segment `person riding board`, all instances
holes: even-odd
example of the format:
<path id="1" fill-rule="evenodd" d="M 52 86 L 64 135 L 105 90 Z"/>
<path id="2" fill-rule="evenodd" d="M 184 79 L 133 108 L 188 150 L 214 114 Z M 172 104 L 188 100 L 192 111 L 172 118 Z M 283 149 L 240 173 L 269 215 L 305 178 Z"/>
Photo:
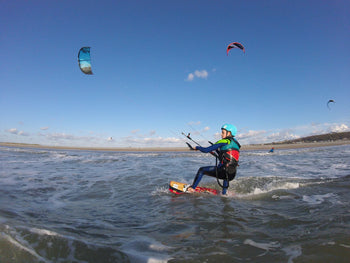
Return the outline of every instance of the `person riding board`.
<path id="1" fill-rule="evenodd" d="M 204 175 L 215 177 L 223 180 L 222 190 L 222 194 L 225 195 L 229 186 L 229 182 L 235 178 L 238 164 L 240 144 L 234 137 L 237 133 L 237 129 L 234 125 L 230 124 L 224 124 L 221 128 L 221 139 L 211 146 L 207 147 L 196 146 L 194 149 L 206 153 L 217 151 L 220 163 L 216 166 L 210 166 L 200 167 L 194 179 L 193 184 L 188 187 L 187 190 L 189 192 L 194 192 L 199 183 Z"/>

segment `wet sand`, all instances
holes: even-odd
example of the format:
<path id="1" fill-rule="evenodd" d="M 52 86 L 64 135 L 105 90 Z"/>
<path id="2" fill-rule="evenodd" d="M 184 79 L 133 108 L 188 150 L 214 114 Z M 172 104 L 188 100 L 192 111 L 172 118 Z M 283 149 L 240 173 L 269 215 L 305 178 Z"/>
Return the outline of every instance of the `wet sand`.
<path id="1" fill-rule="evenodd" d="M 0 146 L 17 147 L 30 148 L 49 149 L 72 150 L 81 150 L 104 151 L 132 152 L 177 152 L 190 151 L 188 147 L 146 147 L 142 148 L 126 147 L 109 147 L 111 148 L 103 147 L 80 147 L 58 146 L 51 146 L 35 144 L 13 143 L 4 142 L 0 142 Z M 305 143 L 283 144 L 262 144 L 246 145 L 242 145 L 241 150 L 269 150 L 274 146 L 275 150 L 282 149 L 294 149 L 298 148 L 321 147 L 334 146 L 341 145 L 345 145 L 350 144 L 350 140 L 341 140 L 337 141 L 321 142 Z"/>

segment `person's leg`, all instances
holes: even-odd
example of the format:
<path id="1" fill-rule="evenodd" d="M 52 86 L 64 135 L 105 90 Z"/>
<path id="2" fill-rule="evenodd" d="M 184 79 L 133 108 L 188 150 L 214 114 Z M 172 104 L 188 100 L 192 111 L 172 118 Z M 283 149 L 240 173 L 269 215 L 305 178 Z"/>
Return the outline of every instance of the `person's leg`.
<path id="1" fill-rule="evenodd" d="M 218 178 L 223 179 L 224 179 L 223 181 L 223 185 L 222 194 L 225 195 L 228 189 L 229 185 L 229 181 L 231 181 L 235 178 L 236 174 L 236 169 L 235 167 L 232 174 L 226 174 L 226 172 L 223 174 L 220 175 L 225 177 Z"/>
<path id="2" fill-rule="evenodd" d="M 207 167 L 203 167 L 199 168 L 199 169 L 193 182 L 193 183 L 188 189 L 189 192 L 193 192 L 196 187 L 197 187 L 203 176 L 204 175 L 214 176 L 215 178 L 216 171 L 216 167 L 214 166 L 205 166 Z"/>
<path id="3" fill-rule="evenodd" d="M 222 194 L 225 195 L 227 191 L 229 186 L 229 182 L 225 179 L 224 181 L 223 179 L 223 185 Z"/>

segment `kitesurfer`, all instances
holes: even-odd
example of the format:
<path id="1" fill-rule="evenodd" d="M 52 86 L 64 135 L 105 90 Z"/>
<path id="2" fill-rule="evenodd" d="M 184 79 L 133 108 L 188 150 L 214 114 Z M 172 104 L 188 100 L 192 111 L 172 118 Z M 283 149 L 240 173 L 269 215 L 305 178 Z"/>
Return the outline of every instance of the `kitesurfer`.
<path id="1" fill-rule="evenodd" d="M 274 151 L 274 147 L 272 147 L 269 151 L 269 153 L 273 153 Z"/>
<path id="2" fill-rule="evenodd" d="M 217 151 L 218 155 L 219 163 L 217 166 L 207 166 L 199 168 L 192 185 L 187 188 L 187 192 L 194 192 L 199 183 L 204 175 L 215 177 L 223 180 L 222 190 L 222 194 L 225 195 L 229 186 L 229 182 L 235 178 L 236 174 L 236 170 L 238 165 L 240 144 L 234 137 L 237 133 L 237 129 L 234 125 L 230 124 L 224 124 L 221 128 L 221 139 L 211 146 L 207 147 L 196 146 L 194 149 L 206 153 Z"/>

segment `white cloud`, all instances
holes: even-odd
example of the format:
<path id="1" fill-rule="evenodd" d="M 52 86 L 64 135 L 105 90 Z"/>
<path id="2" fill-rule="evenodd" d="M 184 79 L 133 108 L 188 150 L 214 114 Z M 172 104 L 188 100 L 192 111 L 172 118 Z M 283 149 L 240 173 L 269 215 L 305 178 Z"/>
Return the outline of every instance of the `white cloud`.
<path id="1" fill-rule="evenodd" d="M 286 130 L 283 131 L 274 133 L 273 133 L 268 136 L 267 137 L 267 141 L 272 142 L 288 140 L 291 140 L 300 138 L 300 136 L 292 133 L 292 131 Z"/>
<path id="2" fill-rule="evenodd" d="M 187 81 L 192 81 L 194 78 L 194 74 L 192 73 L 190 73 L 187 78 Z"/>
<path id="3" fill-rule="evenodd" d="M 191 73 L 189 73 L 187 77 L 187 81 L 193 81 L 195 77 L 196 78 L 201 78 L 206 79 L 208 76 L 209 75 L 207 71 L 205 70 L 195 70 L 195 72 Z"/>
<path id="4" fill-rule="evenodd" d="M 16 128 L 12 128 L 5 131 L 12 134 L 18 134 L 18 130 Z"/>
<path id="5" fill-rule="evenodd" d="M 258 144 L 276 142 L 296 139 L 313 135 L 324 134 L 332 132 L 341 132 L 350 131 L 350 129 L 348 125 L 344 123 L 339 124 L 335 123 L 312 123 L 306 125 L 298 126 L 286 129 L 266 131 L 264 130 L 250 130 L 244 133 L 237 133 L 237 139 L 243 144 Z"/>
<path id="6" fill-rule="evenodd" d="M 151 138 L 147 137 L 149 138 L 145 138 L 142 140 L 146 143 L 153 143 L 151 144 L 160 142 L 163 143 L 176 143 L 181 141 L 182 140 L 173 137 L 161 138 L 163 137 Z"/>
<path id="7" fill-rule="evenodd" d="M 295 129 L 284 129 L 279 131 L 277 130 L 270 131 L 260 130 L 250 130 L 247 132 L 239 133 L 237 134 L 237 138 L 241 143 L 242 144 L 259 144 L 275 142 L 300 138 L 300 136 L 299 135 L 295 133 Z"/>
<path id="8" fill-rule="evenodd" d="M 173 137 L 165 137 L 157 136 L 157 132 L 154 130 L 152 130 L 147 133 L 142 134 L 134 132 L 129 136 L 122 138 L 120 138 L 121 145 L 118 146 L 122 147 L 179 147 L 183 146 L 183 140 Z M 139 132 L 139 130 L 136 131 Z"/>
<path id="9" fill-rule="evenodd" d="M 39 129 L 44 130 L 48 130 L 50 128 L 48 127 L 42 127 Z"/>
<path id="10" fill-rule="evenodd" d="M 27 133 L 23 131 L 19 131 L 18 134 L 18 135 L 23 136 L 29 136 L 29 133 Z"/>
<path id="11" fill-rule="evenodd" d="M 242 144 L 250 144 L 261 143 L 265 143 L 267 139 L 266 136 L 267 132 L 264 130 L 257 131 L 255 130 L 249 130 L 248 132 L 240 133 L 239 131 L 236 137 L 240 142 Z"/>
<path id="12" fill-rule="evenodd" d="M 39 140 L 39 144 L 50 145 L 68 146 L 87 147 L 97 147 L 110 146 L 110 144 L 115 142 L 115 140 L 111 137 L 106 137 L 102 135 L 77 135 L 66 133 L 38 133 L 38 136 L 42 138 L 40 139 Z"/>
<path id="13" fill-rule="evenodd" d="M 190 122 L 187 124 L 191 126 L 192 125 L 200 125 L 201 123 L 201 121 L 196 121 L 198 122 Z"/>
<path id="14" fill-rule="evenodd" d="M 208 134 L 204 135 L 203 134 L 207 132 L 211 129 L 209 126 L 203 127 L 195 127 L 201 125 L 201 121 L 197 121 L 195 122 L 193 121 L 186 124 L 190 127 L 190 130 L 186 132 L 187 134 L 189 133 L 191 137 L 196 137 L 201 136 L 199 137 L 206 138 L 204 137 L 209 135 Z M 215 136 L 215 138 L 219 138 L 221 136 Z M 207 142 L 207 140 L 204 140 L 204 142 Z"/>
<path id="15" fill-rule="evenodd" d="M 61 132 L 56 133 L 44 132 L 39 132 L 34 134 L 23 131 L 16 128 L 11 128 L 4 131 L 3 140 L 16 142 L 16 141 L 41 144 L 46 145 L 75 146 L 90 147 L 154 147 L 186 147 L 185 143 L 186 139 L 180 135 L 173 137 L 166 137 L 159 136 L 155 130 L 153 130 L 143 133 L 139 130 L 132 130 L 127 137 L 109 137 L 110 134 L 96 134 L 91 132 L 83 134 L 81 131 L 77 135 Z M 341 132 L 350 131 L 350 123 L 344 122 L 338 123 L 311 123 L 284 129 L 262 130 L 256 130 L 244 128 L 238 129 L 237 138 L 242 145 L 253 144 L 258 144 L 276 142 L 287 140 L 295 139 L 312 135 L 334 132 Z M 186 133 L 190 132 L 192 138 L 204 146 L 208 146 L 208 141 L 215 141 L 221 138 L 220 133 L 216 131 L 211 132 L 209 126 L 205 126 L 199 121 L 187 123 L 191 128 Z"/>
<path id="16" fill-rule="evenodd" d="M 70 134 L 62 133 L 51 133 L 53 134 L 49 134 L 46 136 L 48 139 L 57 140 L 76 140 L 82 137 L 78 137 Z"/>
<path id="17" fill-rule="evenodd" d="M 298 130 L 300 134 L 301 133 L 303 137 L 306 136 L 322 134 L 333 132 L 341 132 L 350 131 L 348 124 L 342 123 L 311 123 L 313 124 L 296 127 L 295 130 Z"/>
<path id="18" fill-rule="evenodd" d="M 266 134 L 266 131 L 264 130 L 259 131 L 249 130 L 249 131 L 245 133 L 241 133 L 237 135 L 237 138 L 240 139 L 245 139 L 254 137 L 264 135 L 262 134 Z"/>
<path id="19" fill-rule="evenodd" d="M 205 70 L 200 71 L 196 70 L 194 74 L 195 74 L 195 76 L 199 78 L 204 78 L 205 80 L 208 76 L 208 72 Z"/>
<path id="20" fill-rule="evenodd" d="M 16 128 L 13 128 L 6 130 L 6 132 L 17 135 L 24 136 L 29 136 L 29 133 L 22 131 L 20 131 Z"/>
<path id="21" fill-rule="evenodd" d="M 341 125 L 337 125 L 330 127 L 330 132 L 345 132 L 350 130 L 348 126 L 345 124 L 339 124 Z"/>
<path id="22" fill-rule="evenodd" d="M 165 137 L 167 138 L 159 137 L 146 137 L 142 138 L 138 137 L 137 138 L 133 137 L 125 137 L 127 138 L 123 138 L 123 142 L 127 144 L 128 147 L 153 147 L 172 146 L 176 146 L 174 147 L 180 146 L 178 145 L 183 146 L 183 141 L 180 139 L 172 137 Z M 180 143 L 182 144 L 177 144 Z"/>

